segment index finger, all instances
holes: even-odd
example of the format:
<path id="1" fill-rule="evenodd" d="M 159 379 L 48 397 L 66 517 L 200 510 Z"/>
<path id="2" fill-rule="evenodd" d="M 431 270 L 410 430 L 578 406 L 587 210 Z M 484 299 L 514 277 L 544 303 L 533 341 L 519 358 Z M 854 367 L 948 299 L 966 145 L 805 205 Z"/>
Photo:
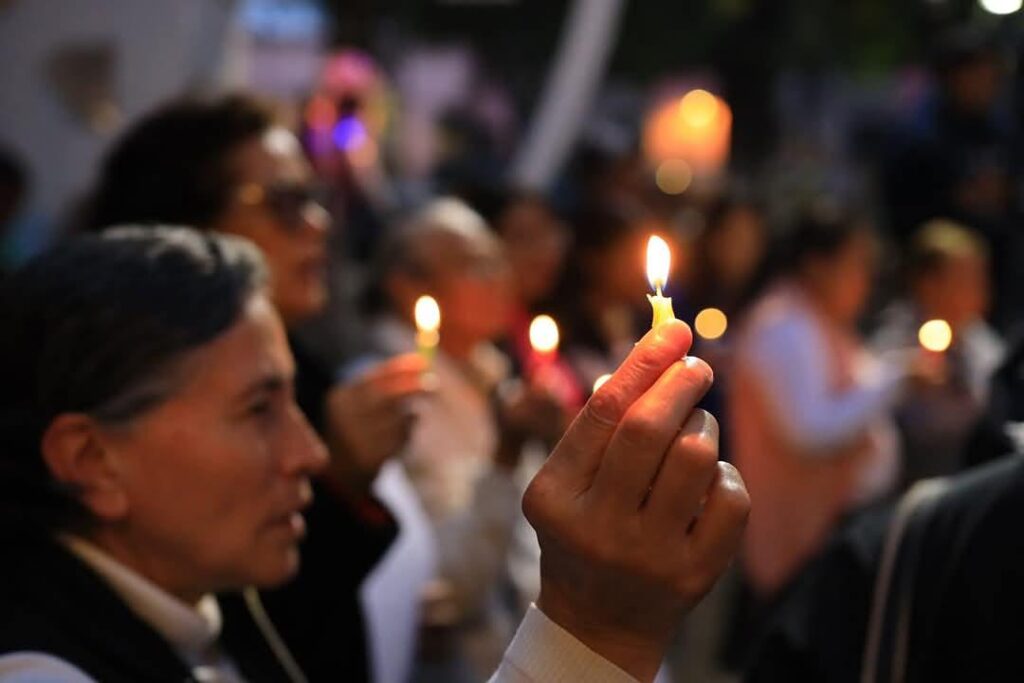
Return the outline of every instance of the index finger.
<path id="1" fill-rule="evenodd" d="M 643 395 L 673 363 L 685 356 L 692 343 L 692 334 L 688 325 L 677 319 L 664 323 L 644 336 L 619 368 L 592 396 L 570 426 L 548 461 L 551 467 L 557 468 L 572 481 L 571 485 L 580 492 L 588 488 L 599 466 L 609 441 L 629 407 Z"/>

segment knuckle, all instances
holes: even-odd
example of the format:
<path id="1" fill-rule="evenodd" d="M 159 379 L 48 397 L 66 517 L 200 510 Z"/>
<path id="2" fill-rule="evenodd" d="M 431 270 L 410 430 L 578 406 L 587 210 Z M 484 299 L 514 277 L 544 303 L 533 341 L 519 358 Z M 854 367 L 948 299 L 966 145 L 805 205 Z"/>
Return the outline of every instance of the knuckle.
<path id="1" fill-rule="evenodd" d="M 630 411 L 623 420 L 619 428 L 623 441 L 629 445 L 639 448 L 647 448 L 657 443 L 660 432 L 662 428 L 658 421 L 641 411 Z"/>
<path id="2" fill-rule="evenodd" d="M 522 508 L 524 515 L 534 528 L 546 526 L 550 515 L 551 499 L 557 492 L 556 484 L 546 470 L 542 469 L 532 480 L 527 487 L 522 499 Z"/>
<path id="3" fill-rule="evenodd" d="M 725 514 L 740 521 L 745 521 L 750 514 L 751 502 L 749 494 L 736 468 L 727 463 L 719 463 L 720 474 L 718 486 L 718 494 L 721 499 L 721 504 Z"/>
<path id="4" fill-rule="evenodd" d="M 610 389 L 603 391 L 599 391 L 592 396 L 583 408 L 583 418 L 603 426 L 610 427 L 617 424 L 624 410 L 621 400 L 617 394 Z"/>

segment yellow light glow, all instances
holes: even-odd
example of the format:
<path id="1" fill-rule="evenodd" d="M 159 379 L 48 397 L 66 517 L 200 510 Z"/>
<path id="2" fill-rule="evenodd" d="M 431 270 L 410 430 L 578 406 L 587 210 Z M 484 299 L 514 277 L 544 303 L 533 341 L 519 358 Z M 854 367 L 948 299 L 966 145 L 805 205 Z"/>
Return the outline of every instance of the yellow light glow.
<path id="1" fill-rule="evenodd" d="M 699 336 L 707 340 L 714 340 L 723 336 L 727 329 L 728 325 L 727 317 L 724 312 L 716 308 L 707 308 L 699 312 L 696 316 L 694 325 L 696 331 Z"/>
<path id="2" fill-rule="evenodd" d="M 655 180 L 659 189 L 666 194 L 673 195 L 683 194 L 689 187 L 693 178 L 693 172 L 691 166 L 685 161 L 677 159 L 673 159 L 662 162 L 658 167 L 655 174 Z"/>
<path id="3" fill-rule="evenodd" d="M 666 284 L 670 268 L 671 254 L 667 243 L 660 236 L 652 235 L 649 239 L 647 247 L 647 276 L 651 286 L 660 294 L 661 290 Z"/>
<path id="4" fill-rule="evenodd" d="M 719 104 L 717 98 L 708 91 L 701 89 L 696 89 L 686 94 L 681 100 L 679 106 L 679 114 L 687 124 L 695 128 L 702 128 L 710 124 L 717 117 Z"/>
<path id="5" fill-rule="evenodd" d="M 937 319 L 927 321 L 921 326 L 918 336 L 920 344 L 927 350 L 935 352 L 943 352 L 948 349 L 952 341 L 952 330 L 949 324 L 944 320 Z"/>
<path id="6" fill-rule="evenodd" d="M 592 393 L 596 393 L 600 387 L 604 385 L 611 377 L 611 374 L 603 374 L 596 379 L 593 386 Z"/>
<path id="7" fill-rule="evenodd" d="M 432 297 L 424 295 L 416 301 L 414 311 L 415 322 L 418 330 L 422 332 L 437 332 L 440 326 L 441 318 L 440 310 L 436 300 Z"/>
<path id="8" fill-rule="evenodd" d="M 558 349 L 560 338 L 559 329 L 554 319 L 547 315 L 539 315 L 532 320 L 529 329 L 529 338 L 531 346 L 535 351 L 542 353 L 551 353 Z"/>

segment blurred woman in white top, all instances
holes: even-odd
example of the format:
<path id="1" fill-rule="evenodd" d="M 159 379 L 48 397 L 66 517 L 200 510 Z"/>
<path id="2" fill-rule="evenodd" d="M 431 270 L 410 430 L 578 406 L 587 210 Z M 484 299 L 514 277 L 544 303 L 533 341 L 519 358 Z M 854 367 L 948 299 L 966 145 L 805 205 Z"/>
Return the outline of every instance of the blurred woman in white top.
<path id="1" fill-rule="evenodd" d="M 804 215 L 793 230 L 781 274 L 753 306 L 737 343 L 735 374 L 729 397 L 735 463 L 747 480 L 754 507 L 743 551 L 743 570 L 758 599 L 767 600 L 780 591 L 823 544 L 839 519 L 853 508 L 891 492 L 898 475 L 898 452 L 890 410 L 898 398 L 906 373 L 903 363 L 883 362 L 868 353 L 855 327 L 869 296 L 877 250 L 869 226 L 823 206 Z"/>

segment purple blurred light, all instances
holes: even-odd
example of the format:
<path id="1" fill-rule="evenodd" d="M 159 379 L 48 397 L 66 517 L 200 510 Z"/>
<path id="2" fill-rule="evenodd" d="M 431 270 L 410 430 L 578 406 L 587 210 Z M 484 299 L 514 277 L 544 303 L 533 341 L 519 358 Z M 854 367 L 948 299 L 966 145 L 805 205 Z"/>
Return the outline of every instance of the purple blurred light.
<path id="1" fill-rule="evenodd" d="M 353 115 L 349 115 L 339 120 L 332 129 L 332 138 L 335 145 L 340 149 L 344 151 L 348 151 L 356 148 L 363 144 L 367 138 L 367 133 L 365 127 L 359 119 Z"/>

